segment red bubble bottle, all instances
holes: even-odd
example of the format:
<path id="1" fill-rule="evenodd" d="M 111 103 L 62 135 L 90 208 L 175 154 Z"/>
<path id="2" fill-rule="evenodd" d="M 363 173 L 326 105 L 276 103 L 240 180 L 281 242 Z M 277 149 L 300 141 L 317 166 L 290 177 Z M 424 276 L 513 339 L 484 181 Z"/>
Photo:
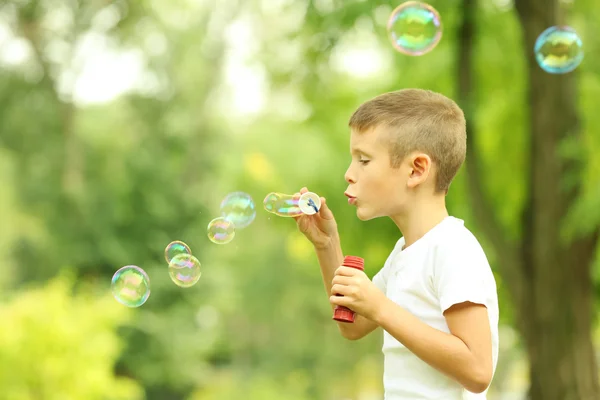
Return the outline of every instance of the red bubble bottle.
<path id="1" fill-rule="evenodd" d="M 333 317 L 332 319 L 338 321 L 338 322 L 353 323 L 355 319 L 355 313 L 347 307 L 341 306 L 336 306 Z M 346 256 L 342 265 L 348 267 L 356 268 L 362 271 L 364 270 L 364 259 L 360 257 L 352 256 Z M 343 296 L 338 294 L 337 294 L 337 296 Z"/>

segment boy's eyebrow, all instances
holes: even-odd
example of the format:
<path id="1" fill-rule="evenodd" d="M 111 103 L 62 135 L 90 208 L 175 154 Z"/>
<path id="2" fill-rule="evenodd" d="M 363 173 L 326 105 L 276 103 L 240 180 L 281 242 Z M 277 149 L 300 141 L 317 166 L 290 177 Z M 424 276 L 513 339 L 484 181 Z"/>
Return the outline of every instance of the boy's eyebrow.
<path id="1" fill-rule="evenodd" d="M 360 154 L 368 156 L 372 156 L 369 153 L 364 150 L 356 147 L 351 149 L 351 154 Z"/>

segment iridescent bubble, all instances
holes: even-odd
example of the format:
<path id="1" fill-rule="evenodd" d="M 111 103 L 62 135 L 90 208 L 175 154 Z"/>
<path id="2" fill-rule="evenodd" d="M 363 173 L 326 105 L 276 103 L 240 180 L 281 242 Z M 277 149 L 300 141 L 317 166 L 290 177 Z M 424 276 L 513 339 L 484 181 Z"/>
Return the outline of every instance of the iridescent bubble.
<path id="1" fill-rule="evenodd" d="M 387 24 L 387 30 L 392 43 L 395 49 L 404 54 L 412 56 L 420 56 L 432 50 L 439 42 L 442 36 L 442 25 L 440 16 L 436 9 L 425 3 L 414 1 L 410 1 L 402 4 L 392 11 Z"/>
<path id="2" fill-rule="evenodd" d="M 217 244 L 226 244 L 232 241 L 235 236 L 235 225 L 230 221 L 222 217 L 219 217 L 212 220 L 208 225 L 207 231 L 209 240 Z"/>
<path id="3" fill-rule="evenodd" d="M 131 265 L 123 267 L 116 271 L 112 278 L 111 285 L 111 290 L 114 297 L 119 303 L 129 307 L 138 307 L 144 304 L 150 295 L 150 281 L 148 276 L 145 271 L 137 266 Z"/>
<path id="4" fill-rule="evenodd" d="M 256 216 L 256 211 L 255 204 L 251 196 L 243 192 L 235 192 L 227 195 L 221 203 L 220 208 L 222 216 L 234 224 L 237 229 L 243 229 L 252 223 Z"/>
<path id="5" fill-rule="evenodd" d="M 172 259 L 176 256 L 180 254 L 192 254 L 190 247 L 182 241 L 174 241 L 169 243 L 165 249 L 165 258 L 168 264 Z"/>
<path id="6" fill-rule="evenodd" d="M 174 257 L 169 264 L 168 270 L 170 277 L 175 284 L 181 287 L 187 288 L 192 286 L 197 283 L 201 275 L 201 264 L 195 257 L 190 254 L 182 253 Z"/>
<path id="7" fill-rule="evenodd" d="M 292 217 L 304 214 L 303 213 L 299 205 L 299 201 L 301 196 L 300 194 L 289 195 L 285 194 L 272 192 L 267 195 L 263 201 L 264 209 L 269 212 L 282 217 Z"/>
<path id="8" fill-rule="evenodd" d="M 584 58 L 581 39 L 573 28 L 566 26 L 554 26 L 547 29 L 538 36 L 534 48 L 534 52 L 536 60 L 541 68 L 548 73 L 557 74 L 562 74 L 570 72 L 577 68 Z"/>
<path id="9" fill-rule="evenodd" d="M 307 192 L 301 195 L 297 193 L 293 195 L 272 192 L 267 195 L 264 200 L 263 203 L 265 210 L 276 215 L 284 217 L 295 217 L 303 214 L 312 215 L 317 213 L 321 206 L 321 202 L 320 197 L 316 194 L 311 192 Z"/>

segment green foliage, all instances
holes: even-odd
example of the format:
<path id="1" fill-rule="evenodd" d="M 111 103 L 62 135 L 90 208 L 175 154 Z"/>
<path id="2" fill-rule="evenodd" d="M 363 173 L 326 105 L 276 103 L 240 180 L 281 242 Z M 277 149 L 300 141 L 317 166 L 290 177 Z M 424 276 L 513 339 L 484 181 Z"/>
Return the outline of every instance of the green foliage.
<path id="1" fill-rule="evenodd" d="M 286 398 L 292 400 L 307 400 L 311 398 L 306 393 L 306 386 L 299 381 L 278 381 L 272 378 L 257 376 L 244 377 L 238 376 L 225 376 L 219 378 L 208 388 L 200 390 L 192 395 L 188 400 L 233 400 L 242 398 L 250 400 L 266 400 Z"/>
<path id="2" fill-rule="evenodd" d="M 319 398 L 338 398 L 358 396 L 358 398 L 380 398 L 380 387 L 381 362 L 380 358 L 367 357 L 350 366 L 342 368 L 338 365 L 336 369 L 337 374 L 331 376 L 326 385 L 318 392 L 311 390 L 312 380 L 319 379 L 320 375 L 314 376 L 306 369 L 292 369 L 285 374 L 274 375 L 256 371 L 236 372 L 217 372 L 207 386 L 194 392 L 187 400 L 236 400 L 242 398 L 250 400 L 273 400 L 277 399 L 304 400 Z"/>
<path id="3" fill-rule="evenodd" d="M 127 321 L 131 314 L 123 307 L 117 304 L 106 291 L 100 291 L 92 286 L 73 294 L 73 276 L 63 275 L 50 281 L 43 287 L 24 289 L 5 303 L 0 304 L 0 319 L 2 323 L 0 330 L 0 386 L 2 390 L 2 398 L 17 400 L 47 400 L 78 399 L 101 400 L 135 400 L 144 398 L 142 387 L 131 378 L 115 377 L 113 369 L 122 348 L 122 343 L 116 332 L 117 327 Z"/>

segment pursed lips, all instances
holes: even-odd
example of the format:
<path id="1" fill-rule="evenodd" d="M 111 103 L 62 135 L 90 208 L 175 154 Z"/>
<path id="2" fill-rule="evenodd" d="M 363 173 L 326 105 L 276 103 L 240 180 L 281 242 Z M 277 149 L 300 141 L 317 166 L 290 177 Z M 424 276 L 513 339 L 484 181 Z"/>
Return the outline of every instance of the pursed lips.
<path id="1" fill-rule="evenodd" d="M 348 203 L 350 204 L 354 204 L 356 201 L 356 197 L 351 195 L 346 192 L 347 193 L 344 193 L 347 198 L 348 196 Z"/>

